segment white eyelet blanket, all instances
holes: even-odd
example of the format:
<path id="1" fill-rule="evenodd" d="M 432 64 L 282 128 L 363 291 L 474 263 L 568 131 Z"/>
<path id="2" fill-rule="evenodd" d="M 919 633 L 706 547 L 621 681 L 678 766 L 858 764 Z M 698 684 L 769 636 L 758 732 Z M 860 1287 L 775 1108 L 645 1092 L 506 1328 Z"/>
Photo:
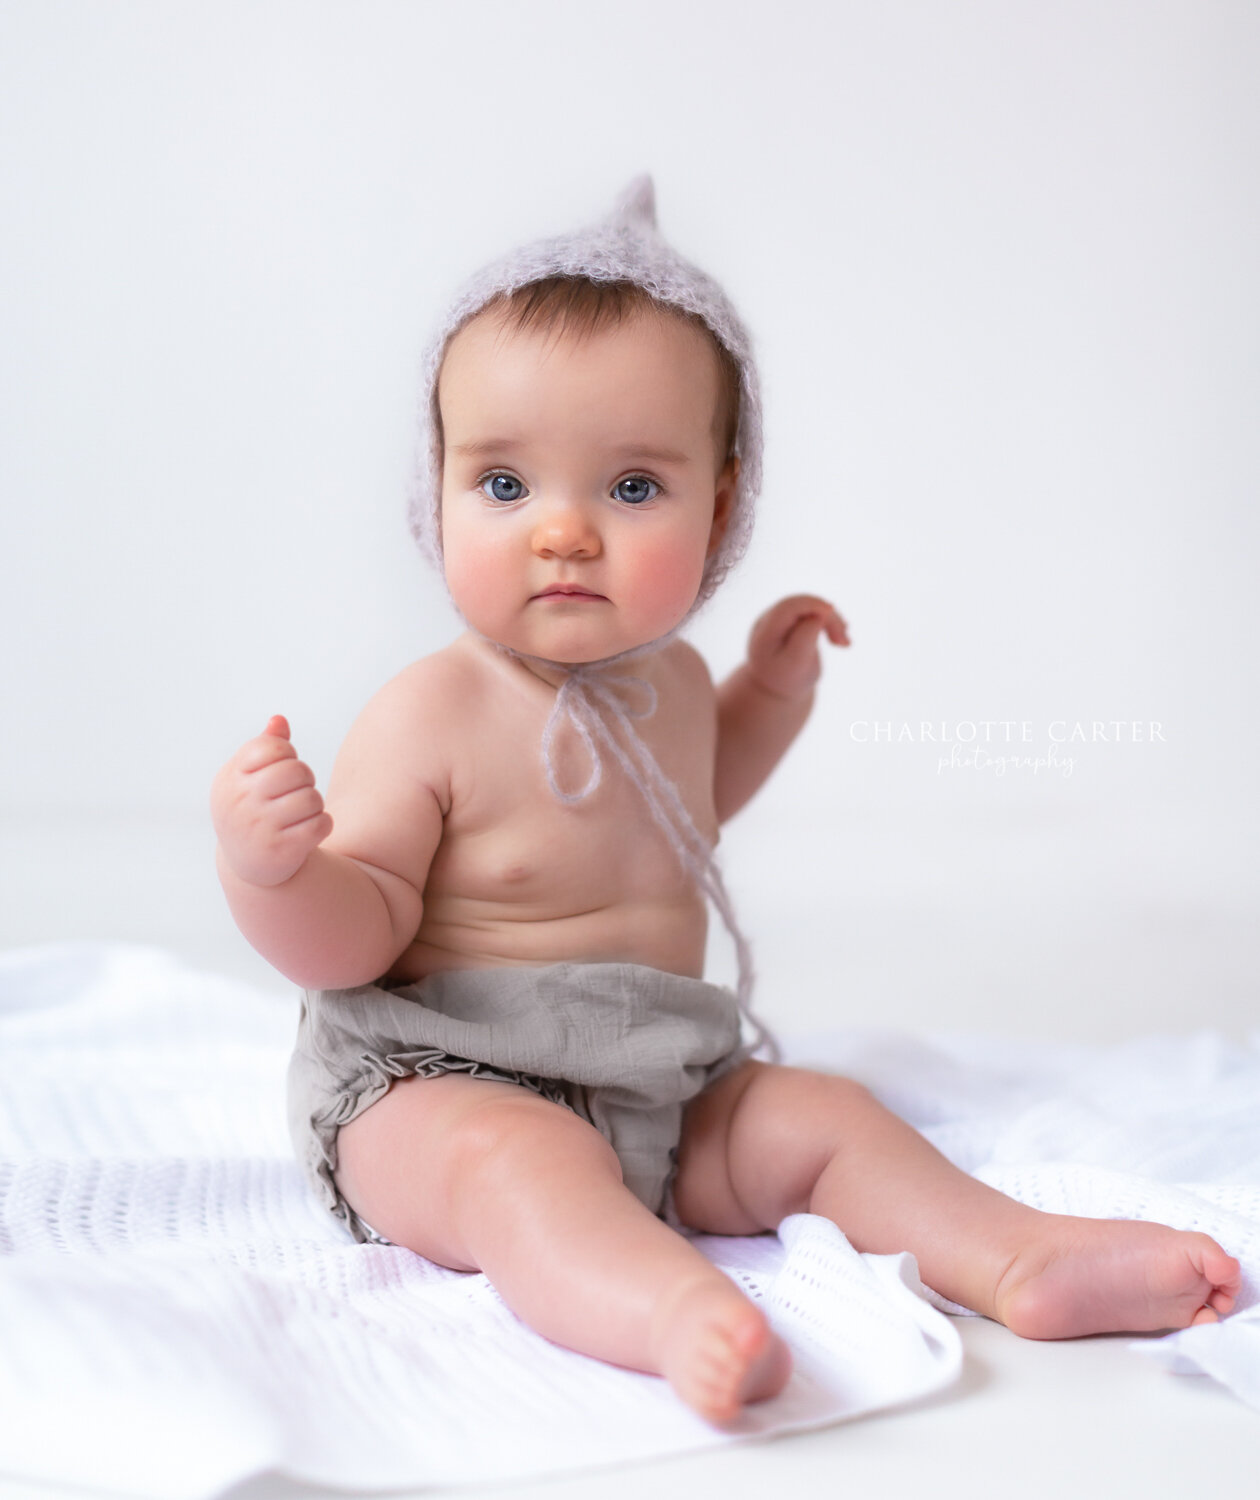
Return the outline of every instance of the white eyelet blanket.
<path id="1" fill-rule="evenodd" d="M 777 1237 L 696 1240 L 707 1254 L 759 1300 L 795 1352 L 795 1374 L 783 1396 L 749 1410 L 735 1434 L 718 1433 L 683 1408 L 660 1379 L 609 1367 L 549 1344 L 515 1320 L 483 1278 L 441 1269 L 400 1248 L 354 1244 L 308 1193 L 290 1156 L 282 1091 L 297 1002 L 187 969 L 159 951 L 73 944 L 0 954 L 0 1473 L 62 1484 L 196 1500 L 268 1470 L 349 1490 L 492 1482 L 693 1450 L 836 1421 L 917 1398 L 953 1382 L 962 1362 L 957 1330 L 920 1286 L 911 1256 L 857 1256 L 834 1226 L 806 1214 L 785 1221 Z M 1210 1373 L 1260 1409 L 1260 1045 L 1235 1046 L 1213 1035 L 1149 1039 L 1114 1048 L 1056 1047 L 939 1037 L 929 1041 L 868 1032 L 833 1032 L 790 1047 L 789 1059 L 855 1075 L 981 1179 L 1040 1207 L 1097 1216 L 1149 1218 L 1208 1231 L 1243 1260 L 1248 1275 L 1239 1313 L 1224 1322 L 1132 1346 L 1176 1370 Z"/>

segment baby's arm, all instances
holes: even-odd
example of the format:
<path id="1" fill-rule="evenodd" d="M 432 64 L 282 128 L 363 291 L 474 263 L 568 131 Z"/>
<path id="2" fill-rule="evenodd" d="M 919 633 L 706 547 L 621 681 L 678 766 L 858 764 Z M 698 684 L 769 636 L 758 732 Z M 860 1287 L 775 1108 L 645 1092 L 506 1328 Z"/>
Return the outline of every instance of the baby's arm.
<path id="1" fill-rule="evenodd" d="M 396 680 L 370 704 L 347 736 L 332 775 L 326 813 L 310 772 L 295 756 L 284 719 L 273 717 L 263 735 L 247 743 L 218 773 L 212 795 L 212 812 L 219 841 L 216 864 L 229 905 L 242 933 L 271 964 L 297 984 L 311 988 L 349 987 L 379 979 L 416 935 L 422 911 L 421 893 L 443 826 L 439 793 L 419 765 L 414 717 Z"/>
<path id="2" fill-rule="evenodd" d="M 821 664 L 817 638 L 822 630 L 834 645 L 849 645 L 847 626 L 833 606 L 818 597 L 801 595 L 783 599 L 757 619 L 750 636 L 747 660 L 718 689 L 719 730 L 715 774 L 715 804 L 719 821 L 725 821 L 746 804 L 766 780 L 809 717 Z"/>

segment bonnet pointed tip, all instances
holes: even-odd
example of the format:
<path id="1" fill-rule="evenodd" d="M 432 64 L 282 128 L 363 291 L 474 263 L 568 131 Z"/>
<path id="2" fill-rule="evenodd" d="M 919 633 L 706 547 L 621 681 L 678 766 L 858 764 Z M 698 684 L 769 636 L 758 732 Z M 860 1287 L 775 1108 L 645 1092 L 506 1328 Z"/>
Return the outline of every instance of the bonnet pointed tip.
<path id="1" fill-rule="evenodd" d="M 612 216 L 615 221 L 643 232 L 656 233 L 657 227 L 655 191 L 652 176 L 646 172 L 637 175 L 625 186 L 619 196 Z"/>

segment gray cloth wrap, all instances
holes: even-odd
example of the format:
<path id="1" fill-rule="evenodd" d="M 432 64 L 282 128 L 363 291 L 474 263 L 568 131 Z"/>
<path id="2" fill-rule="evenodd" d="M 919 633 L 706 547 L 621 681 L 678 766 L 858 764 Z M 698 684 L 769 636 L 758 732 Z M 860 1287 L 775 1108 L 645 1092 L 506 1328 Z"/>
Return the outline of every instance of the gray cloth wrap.
<path id="1" fill-rule="evenodd" d="M 740 1017 L 732 991 L 706 982 L 628 963 L 565 964 L 445 971 L 408 986 L 305 991 L 288 1077 L 288 1118 L 296 1154 L 318 1196 L 360 1242 L 374 1237 L 341 1196 L 335 1181 L 337 1131 L 384 1096 L 394 1081 L 415 1074 L 426 1078 L 453 1072 L 518 1084 L 572 1110 L 602 1133 L 618 1154 L 627 1187 L 655 1213 L 666 1213 L 685 1103 L 752 1052 L 740 1041 Z"/>

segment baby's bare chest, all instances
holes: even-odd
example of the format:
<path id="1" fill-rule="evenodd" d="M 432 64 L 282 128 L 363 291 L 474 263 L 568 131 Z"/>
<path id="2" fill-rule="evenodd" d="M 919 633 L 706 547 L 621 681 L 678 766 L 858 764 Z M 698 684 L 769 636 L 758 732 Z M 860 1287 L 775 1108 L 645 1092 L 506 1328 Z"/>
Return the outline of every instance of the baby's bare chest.
<path id="1" fill-rule="evenodd" d="M 635 723 L 637 747 L 623 726 L 610 725 L 622 755 L 609 745 L 597 746 L 598 764 L 570 723 L 560 723 L 552 738 L 551 770 L 565 801 L 549 783 L 543 750 L 544 721 L 533 715 L 507 716 L 470 744 L 451 784 L 451 804 L 425 889 L 426 906 L 448 897 L 519 910 L 526 919 L 579 914 L 623 904 L 655 906 L 694 901 L 695 893 L 668 833 L 651 811 L 675 801 L 707 843 L 717 840 L 717 824 L 713 806 L 714 733 L 703 715 L 689 713 L 685 704 L 669 704 L 651 724 Z"/>

